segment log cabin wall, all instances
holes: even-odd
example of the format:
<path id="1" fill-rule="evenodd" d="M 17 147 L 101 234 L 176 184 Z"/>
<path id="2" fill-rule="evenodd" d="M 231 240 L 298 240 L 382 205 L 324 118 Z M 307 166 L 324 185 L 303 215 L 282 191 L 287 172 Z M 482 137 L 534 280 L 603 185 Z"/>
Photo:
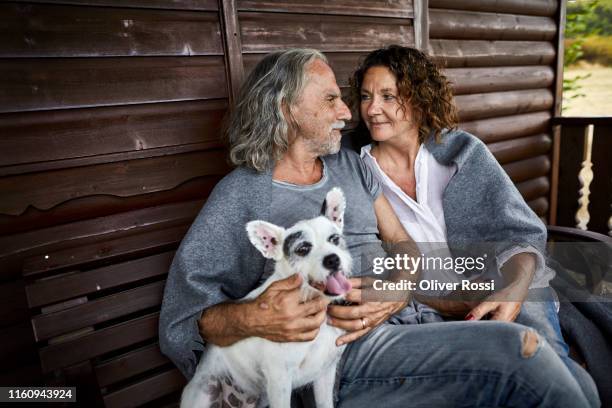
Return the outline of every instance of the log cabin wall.
<path id="1" fill-rule="evenodd" d="M 552 134 L 550 124 L 554 106 L 554 90 L 558 0 L 511 0 L 489 1 L 467 0 L 429 0 L 429 51 L 440 65 L 445 67 L 448 77 L 455 82 L 456 101 L 460 112 L 460 127 L 476 135 L 484 141 L 512 179 L 531 208 L 541 217 L 547 217 L 549 204 Z"/>
<path id="2" fill-rule="evenodd" d="M 451 0 L 413 0 L 284 0 L 39 0 L 35 1 L 0 1 L 0 196 L 0 360 L 0 385 L 32 384 L 41 382 L 41 358 L 83 339 L 98 347 L 93 336 L 102 325 L 107 330 L 124 325 L 135 340 L 120 351 L 133 351 L 131 359 L 153 367 L 147 389 L 156 384 L 158 391 L 143 402 L 177 391 L 162 387 L 160 378 L 175 380 L 176 375 L 158 353 L 154 340 L 156 318 L 165 270 L 179 241 L 215 183 L 229 171 L 220 137 L 220 123 L 245 74 L 268 52 L 293 46 L 319 48 L 327 54 L 343 92 L 360 57 L 372 49 L 393 43 L 428 49 L 454 82 L 463 127 L 485 140 L 537 214 L 544 216 L 548 208 L 550 131 L 548 123 L 554 102 L 552 97 L 556 1 L 538 0 L 471 1 Z M 57 338 L 52 325 L 41 331 L 45 316 L 35 315 L 38 332 L 32 332 L 31 314 L 41 312 L 37 292 L 65 302 L 63 313 L 100 305 L 127 288 L 145 293 L 140 304 L 129 303 L 128 311 L 113 310 L 112 321 L 101 323 L 82 317 L 84 328 L 71 327 L 75 335 Z M 123 370 L 123 357 L 101 350 L 92 360 L 107 406 L 121 405 L 147 373 Z M 136 286 L 126 274 L 117 289 L 91 295 L 80 293 L 66 303 L 71 294 L 52 293 L 56 280 L 77 278 L 85 281 L 99 272 L 106 278 L 130 271 L 124 264 L 106 265 L 127 260 L 141 263 L 147 274 L 144 286 Z M 48 264 L 47 253 L 63 261 L 62 267 Z M 166 252 L 152 255 L 153 246 Z M 88 256 L 108 264 L 94 264 Z"/>

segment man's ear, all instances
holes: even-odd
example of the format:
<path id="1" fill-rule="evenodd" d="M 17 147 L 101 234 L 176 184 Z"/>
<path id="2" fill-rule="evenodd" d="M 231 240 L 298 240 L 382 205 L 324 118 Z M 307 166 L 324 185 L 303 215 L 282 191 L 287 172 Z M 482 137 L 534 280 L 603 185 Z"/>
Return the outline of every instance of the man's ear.
<path id="1" fill-rule="evenodd" d="M 248 222 L 246 228 L 251 243 L 261 252 L 264 257 L 278 261 L 283 258 L 283 237 L 285 229 L 270 223 L 259 220 Z"/>
<path id="2" fill-rule="evenodd" d="M 346 206 L 346 203 L 344 195 L 341 189 L 335 186 L 333 189 L 328 192 L 322 206 L 321 215 L 325 216 L 333 222 L 342 230 L 344 223 L 344 214 Z"/>

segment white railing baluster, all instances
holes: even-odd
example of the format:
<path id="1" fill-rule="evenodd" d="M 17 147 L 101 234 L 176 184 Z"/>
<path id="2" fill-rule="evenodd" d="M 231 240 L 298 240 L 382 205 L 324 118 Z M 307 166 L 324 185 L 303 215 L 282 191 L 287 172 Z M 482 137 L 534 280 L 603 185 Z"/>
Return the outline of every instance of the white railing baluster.
<path id="1" fill-rule="evenodd" d="M 586 230 L 590 219 L 590 215 L 588 210 L 590 190 L 590 185 L 593 179 L 592 163 L 591 159 L 593 138 L 594 126 L 593 124 L 589 124 L 585 130 L 583 159 L 578 177 L 581 185 L 578 202 L 579 208 L 575 215 L 575 219 L 577 223 L 576 227 L 582 230 Z"/>

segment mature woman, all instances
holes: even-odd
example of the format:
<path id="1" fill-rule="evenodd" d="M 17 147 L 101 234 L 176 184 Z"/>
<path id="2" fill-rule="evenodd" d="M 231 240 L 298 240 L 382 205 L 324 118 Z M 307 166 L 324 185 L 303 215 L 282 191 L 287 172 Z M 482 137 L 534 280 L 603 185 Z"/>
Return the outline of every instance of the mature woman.
<path id="1" fill-rule="evenodd" d="M 561 336 L 552 289 L 547 285 L 555 273 L 546 267 L 543 256 L 546 238 L 546 228 L 524 201 L 511 181 L 483 143 L 473 135 L 456 129 L 457 116 L 449 83 L 433 63 L 421 51 L 399 46 L 391 46 L 371 52 L 352 77 L 352 90 L 360 115 L 359 131 L 370 135 L 372 143 L 362 148 L 361 157 L 384 187 L 383 191 L 406 230 L 417 243 L 447 243 L 450 250 L 482 242 L 495 242 L 495 266 L 503 278 L 504 286 L 475 306 L 462 310 L 469 302 L 427 301 L 434 309 L 415 302 L 419 322 L 442 321 L 463 312 L 465 320 L 478 320 L 488 317 L 492 320 L 513 321 L 533 327 L 549 341 L 577 379 L 593 405 L 598 405 L 597 392 L 590 376 L 568 357 L 568 349 Z M 536 292 L 550 299 L 546 302 L 523 302 Z"/>

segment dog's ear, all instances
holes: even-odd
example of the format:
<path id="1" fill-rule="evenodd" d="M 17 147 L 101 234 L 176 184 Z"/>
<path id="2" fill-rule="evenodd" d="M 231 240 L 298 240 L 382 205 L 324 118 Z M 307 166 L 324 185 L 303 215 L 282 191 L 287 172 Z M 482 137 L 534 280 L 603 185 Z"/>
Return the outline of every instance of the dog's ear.
<path id="1" fill-rule="evenodd" d="M 264 257 L 276 260 L 282 259 L 283 255 L 283 242 L 284 228 L 275 225 L 261 220 L 247 222 L 246 229 L 251 243 L 261 252 Z"/>
<path id="2" fill-rule="evenodd" d="M 342 230 L 343 228 L 344 214 L 346 206 L 346 203 L 344 195 L 341 189 L 337 187 L 333 187 L 327 194 L 322 206 L 321 215 L 325 216 L 333 222 Z"/>

